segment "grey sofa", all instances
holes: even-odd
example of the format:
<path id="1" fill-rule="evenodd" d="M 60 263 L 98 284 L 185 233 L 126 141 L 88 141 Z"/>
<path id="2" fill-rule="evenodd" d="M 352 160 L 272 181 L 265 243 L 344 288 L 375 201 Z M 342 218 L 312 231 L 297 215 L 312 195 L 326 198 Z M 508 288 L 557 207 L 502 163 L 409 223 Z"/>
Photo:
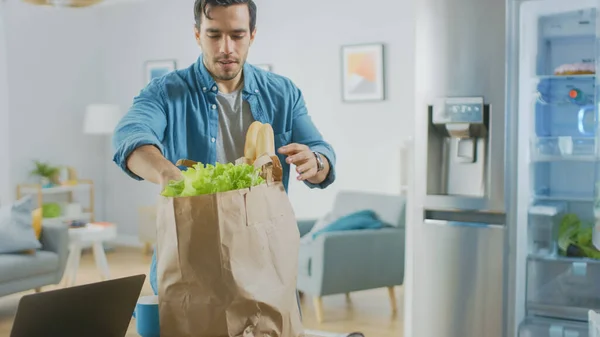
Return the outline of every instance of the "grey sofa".
<path id="1" fill-rule="evenodd" d="M 394 287 L 403 284 L 404 278 L 405 234 L 405 216 L 406 200 L 404 196 L 396 195 L 382 195 L 358 192 L 344 191 L 337 194 L 332 211 L 335 218 L 362 210 L 371 209 L 387 224 L 392 226 L 381 229 L 366 229 L 329 232 L 319 235 L 311 243 L 301 245 L 299 255 L 297 288 L 301 293 L 313 296 L 316 315 L 319 322 L 323 322 L 323 310 L 322 297 L 335 294 L 347 294 L 357 291 L 380 288 L 388 288 L 393 313 L 397 310 Z M 317 220 L 298 220 L 301 236 L 307 235 Z"/>
<path id="2" fill-rule="evenodd" d="M 63 276 L 66 265 L 68 253 L 68 228 L 64 225 L 43 225 L 40 240 L 43 247 L 32 254 L 0 254 L 0 296 L 2 296 L 34 289 L 38 292 L 41 287 L 50 285 L 59 284 Z"/>

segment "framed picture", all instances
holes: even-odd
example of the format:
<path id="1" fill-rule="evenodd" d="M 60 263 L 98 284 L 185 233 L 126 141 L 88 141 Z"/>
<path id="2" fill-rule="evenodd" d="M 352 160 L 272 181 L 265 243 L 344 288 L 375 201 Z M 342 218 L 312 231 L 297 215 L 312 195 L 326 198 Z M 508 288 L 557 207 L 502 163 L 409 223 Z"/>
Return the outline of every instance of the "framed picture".
<path id="1" fill-rule="evenodd" d="M 147 84 L 153 79 L 164 75 L 175 70 L 176 70 L 176 60 L 154 60 L 145 62 L 145 79 Z"/>
<path id="2" fill-rule="evenodd" d="M 365 101 L 382 100 L 385 98 L 384 77 L 384 48 L 383 44 L 361 44 L 359 45 L 348 45 L 342 46 L 341 52 L 342 58 L 342 97 L 343 101 Z"/>
<path id="3" fill-rule="evenodd" d="M 255 66 L 264 70 L 268 71 L 272 71 L 272 66 L 269 64 L 256 64 Z"/>

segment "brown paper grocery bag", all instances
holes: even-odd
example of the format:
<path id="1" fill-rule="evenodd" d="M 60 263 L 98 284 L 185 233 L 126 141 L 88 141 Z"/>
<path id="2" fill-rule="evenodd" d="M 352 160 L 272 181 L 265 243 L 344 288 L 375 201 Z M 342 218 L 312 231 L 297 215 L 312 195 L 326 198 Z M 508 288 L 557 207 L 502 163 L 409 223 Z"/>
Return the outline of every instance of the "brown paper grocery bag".
<path id="1" fill-rule="evenodd" d="M 260 337 L 293 337 L 304 336 L 296 296 L 297 262 L 299 243 L 299 232 L 294 212 L 281 182 L 282 173 L 281 164 L 276 155 L 257 158 L 254 164 L 262 169 L 266 183 L 252 188 L 200 196 L 170 198 L 162 196 L 158 211 L 157 254 L 157 272 L 161 337 L 223 337 L 227 336 Z"/>

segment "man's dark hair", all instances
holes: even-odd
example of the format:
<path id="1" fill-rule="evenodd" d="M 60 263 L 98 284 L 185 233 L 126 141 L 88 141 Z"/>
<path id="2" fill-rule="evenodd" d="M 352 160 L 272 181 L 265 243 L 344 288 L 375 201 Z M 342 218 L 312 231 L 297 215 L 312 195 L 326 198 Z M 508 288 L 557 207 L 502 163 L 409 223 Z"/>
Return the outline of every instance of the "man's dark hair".
<path id="1" fill-rule="evenodd" d="M 209 12 L 211 7 L 223 6 L 226 7 L 233 5 L 242 4 L 247 4 L 249 10 L 250 20 L 250 32 L 254 31 L 256 24 L 256 20 L 257 8 L 255 2 L 252 0 L 195 0 L 194 10 L 194 14 L 196 25 L 199 29 L 201 23 L 202 13 L 206 18 L 210 19 Z"/>

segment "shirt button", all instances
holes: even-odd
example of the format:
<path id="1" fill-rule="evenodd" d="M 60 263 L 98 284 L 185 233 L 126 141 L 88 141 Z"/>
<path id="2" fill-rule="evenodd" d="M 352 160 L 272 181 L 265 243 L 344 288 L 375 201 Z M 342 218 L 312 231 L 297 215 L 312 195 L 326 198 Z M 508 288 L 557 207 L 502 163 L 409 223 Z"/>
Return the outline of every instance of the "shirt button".
<path id="1" fill-rule="evenodd" d="M 216 105 L 213 104 L 212 107 L 212 109 L 216 109 L 217 108 Z"/>
<path id="2" fill-rule="evenodd" d="M 215 87 L 214 85 L 212 88 L 212 91 L 216 91 L 217 89 L 216 85 Z"/>
<path id="3" fill-rule="evenodd" d="M 207 88 L 205 87 L 201 88 L 204 90 L 202 91 L 207 91 Z"/>
<path id="4" fill-rule="evenodd" d="M 211 139 L 212 144 L 213 143 L 217 140 L 213 137 Z"/>
<path id="5" fill-rule="evenodd" d="M 259 93 L 259 90 L 257 89 L 256 88 L 255 93 Z"/>

